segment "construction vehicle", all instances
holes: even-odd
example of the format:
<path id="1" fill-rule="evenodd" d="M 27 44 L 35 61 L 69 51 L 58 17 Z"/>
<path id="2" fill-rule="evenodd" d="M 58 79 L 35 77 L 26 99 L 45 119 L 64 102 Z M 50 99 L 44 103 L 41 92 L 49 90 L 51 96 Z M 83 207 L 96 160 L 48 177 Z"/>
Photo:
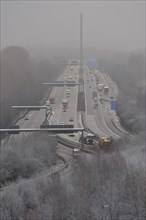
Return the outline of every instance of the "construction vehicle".
<path id="1" fill-rule="evenodd" d="M 82 135 L 80 135 L 79 142 L 89 145 L 93 145 L 94 147 L 106 150 L 107 149 L 111 146 L 112 142 L 112 138 L 111 136 L 109 137 L 98 137 L 96 134 L 92 133 L 84 133 L 82 137 Z"/>
<path id="2" fill-rule="evenodd" d="M 112 137 L 98 137 L 94 143 L 95 148 L 96 147 L 99 147 L 101 149 L 105 149 L 105 150 L 111 146 L 112 142 Z"/>

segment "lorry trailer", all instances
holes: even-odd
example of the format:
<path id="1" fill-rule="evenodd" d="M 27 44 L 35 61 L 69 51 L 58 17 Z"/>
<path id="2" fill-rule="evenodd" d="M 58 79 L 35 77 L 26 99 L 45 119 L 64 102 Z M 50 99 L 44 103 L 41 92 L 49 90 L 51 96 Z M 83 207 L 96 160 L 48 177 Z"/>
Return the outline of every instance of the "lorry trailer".
<path id="1" fill-rule="evenodd" d="M 55 104 L 55 97 L 49 97 L 50 104 Z"/>
<path id="2" fill-rule="evenodd" d="M 109 87 L 105 86 L 104 87 L 104 95 L 108 95 L 109 91 Z"/>
<path id="3" fill-rule="evenodd" d="M 100 83 L 97 85 L 97 87 L 98 91 L 102 91 L 104 87 L 104 85 Z"/>

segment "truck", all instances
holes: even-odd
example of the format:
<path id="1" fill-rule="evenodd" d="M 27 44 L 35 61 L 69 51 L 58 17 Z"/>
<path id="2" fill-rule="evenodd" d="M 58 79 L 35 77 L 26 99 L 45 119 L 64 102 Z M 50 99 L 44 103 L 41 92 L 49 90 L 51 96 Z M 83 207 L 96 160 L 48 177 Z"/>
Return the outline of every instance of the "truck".
<path id="1" fill-rule="evenodd" d="M 72 76 L 70 74 L 68 77 L 68 80 L 72 80 Z"/>
<path id="2" fill-rule="evenodd" d="M 112 137 L 96 137 L 98 136 L 92 133 L 87 133 L 85 134 L 84 132 L 83 136 L 81 135 L 79 139 L 79 142 L 83 142 L 85 144 L 89 145 L 93 145 L 94 147 L 106 150 L 107 149 L 111 146 L 112 142 Z"/>
<path id="3" fill-rule="evenodd" d="M 95 139 L 94 144 L 94 146 L 99 148 L 102 149 L 106 150 L 107 149 L 111 146 L 112 142 L 112 137 L 97 137 L 99 138 Z"/>
<path id="4" fill-rule="evenodd" d="M 55 104 L 55 97 L 49 97 L 50 104 Z"/>
<path id="5" fill-rule="evenodd" d="M 100 147 L 102 147 L 106 149 L 107 147 L 111 146 L 112 141 L 112 137 L 100 137 L 98 141 L 100 143 L 98 143 Z"/>
<path id="6" fill-rule="evenodd" d="M 105 86 L 104 87 L 104 95 L 108 95 L 109 91 L 109 87 Z"/>
<path id="7" fill-rule="evenodd" d="M 68 103 L 67 99 L 63 99 L 62 103 L 63 107 L 67 108 L 68 104 Z"/>
<path id="8" fill-rule="evenodd" d="M 98 91 L 102 91 L 104 87 L 104 85 L 100 83 L 96 85 L 98 86 L 97 87 Z"/>
<path id="9" fill-rule="evenodd" d="M 81 135 L 79 139 L 79 142 L 83 142 L 84 144 L 93 145 L 94 143 L 95 135 L 91 133 L 86 133 L 88 134 L 83 134 L 83 136 Z"/>

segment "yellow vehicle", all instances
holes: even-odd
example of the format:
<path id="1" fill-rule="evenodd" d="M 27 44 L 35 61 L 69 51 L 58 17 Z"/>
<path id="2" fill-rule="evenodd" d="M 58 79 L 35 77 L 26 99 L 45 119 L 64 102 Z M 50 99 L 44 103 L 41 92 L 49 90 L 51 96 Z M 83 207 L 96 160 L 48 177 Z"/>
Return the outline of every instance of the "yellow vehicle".
<path id="1" fill-rule="evenodd" d="M 98 140 L 98 146 L 101 148 L 105 148 L 105 149 L 110 146 L 111 146 L 112 141 L 112 137 L 99 137 Z"/>

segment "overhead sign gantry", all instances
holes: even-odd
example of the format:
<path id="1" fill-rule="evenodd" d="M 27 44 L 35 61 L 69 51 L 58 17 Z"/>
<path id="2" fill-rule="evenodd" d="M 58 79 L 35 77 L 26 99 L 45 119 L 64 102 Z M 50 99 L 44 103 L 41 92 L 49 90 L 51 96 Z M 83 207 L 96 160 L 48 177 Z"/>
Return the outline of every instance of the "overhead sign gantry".
<path id="1" fill-rule="evenodd" d="M 55 81 L 57 82 L 47 83 L 43 83 L 43 85 L 54 86 L 59 87 L 68 86 L 72 86 L 83 85 L 81 83 L 73 81 L 68 81 L 64 82 L 60 81 Z"/>
<path id="2" fill-rule="evenodd" d="M 25 109 L 33 111 L 39 111 L 41 109 L 46 109 L 45 116 L 45 122 L 47 122 L 47 118 L 50 114 L 50 118 L 52 114 L 52 107 L 49 105 L 45 105 L 43 106 L 12 106 L 13 109 L 19 109 L 17 110 Z"/>
<path id="3" fill-rule="evenodd" d="M 13 109 L 17 109 L 21 110 L 22 109 L 26 109 L 34 111 L 37 111 L 41 109 L 48 109 L 48 106 L 43 105 L 45 106 L 12 106 Z"/>
<path id="4" fill-rule="evenodd" d="M 0 133 L 16 134 L 19 134 L 21 132 L 41 132 L 56 133 L 69 133 L 80 132 L 78 131 L 83 132 L 84 130 L 84 128 L 65 128 L 61 127 L 63 128 L 29 128 L 23 129 L 25 128 L 19 129 L 21 128 L 7 129 L 0 129 Z"/>

